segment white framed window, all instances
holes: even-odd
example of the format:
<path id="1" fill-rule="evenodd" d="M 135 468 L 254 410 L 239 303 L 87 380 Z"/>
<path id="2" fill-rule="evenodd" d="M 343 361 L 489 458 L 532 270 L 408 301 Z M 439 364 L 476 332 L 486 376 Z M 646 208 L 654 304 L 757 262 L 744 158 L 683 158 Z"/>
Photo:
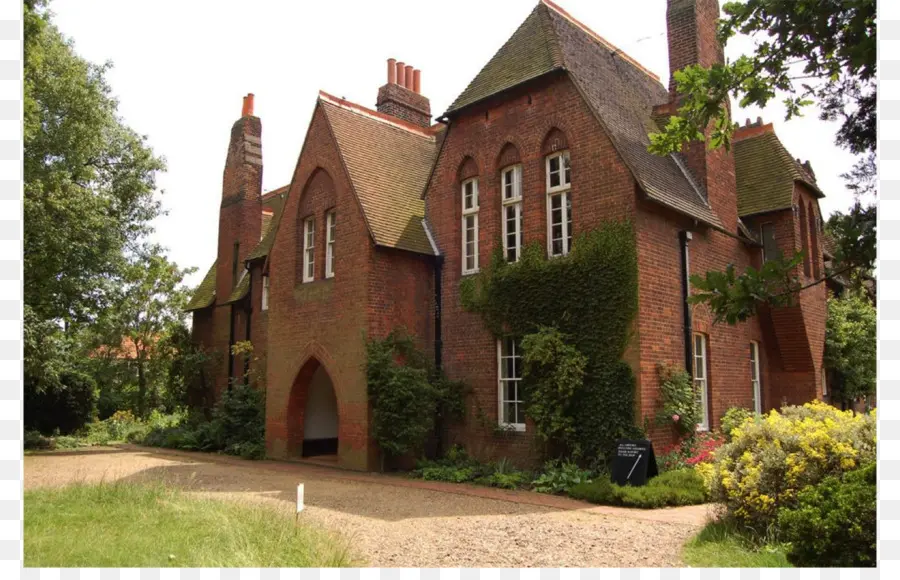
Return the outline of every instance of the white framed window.
<path id="1" fill-rule="evenodd" d="M 334 277 L 334 254 L 335 226 L 336 216 L 335 211 L 331 211 L 326 214 L 326 245 L 325 268 L 325 277 L 330 278 Z"/>
<path id="2" fill-rule="evenodd" d="M 706 336 L 696 332 L 693 337 L 694 344 L 693 353 L 693 378 L 695 394 L 697 399 L 697 403 L 701 408 L 701 421 L 697 426 L 697 430 L 707 431 L 710 427 L 708 398 L 707 353 L 707 347 Z"/>
<path id="3" fill-rule="evenodd" d="M 548 255 L 553 256 L 563 256 L 568 254 L 571 249 L 572 241 L 572 214 L 570 185 L 571 181 L 570 159 L 568 150 L 550 155 L 546 159 L 547 211 L 548 243 Z"/>
<path id="4" fill-rule="evenodd" d="M 268 310 L 269 304 L 269 276 L 263 274 L 262 279 L 261 308 L 262 312 Z"/>
<path id="5" fill-rule="evenodd" d="M 525 418 L 521 387 L 522 371 L 521 348 L 518 339 L 511 337 L 505 337 L 498 340 L 498 402 L 499 406 L 498 421 L 500 425 L 514 428 L 519 431 L 525 431 Z"/>
<path id="6" fill-rule="evenodd" d="M 755 341 L 750 341 L 750 348 L 751 383 L 753 394 L 753 408 L 756 413 L 762 413 L 761 385 L 760 364 L 760 358 L 759 343 Z"/>
<path id="7" fill-rule="evenodd" d="M 315 229 L 315 217 L 308 217 L 304 223 L 304 243 L 303 266 L 303 273 L 302 282 L 308 282 L 313 281 L 314 277 L 314 251 Z"/>
<path id="8" fill-rule="evenodd" d="M 501 173 L 502 209 L 502 231 L 504 255 L 509 263 L 517 262 L 521 254 L 522 240 L 522 165 L 517 165 L 504 168 Z"/>
<path id="9" fill-rule="evenodd" d="M 478 212 L 479 208 L 478 189 L 478 181 L 476 177 L 463 182 L 461 187 L 462 221 L 462 274 L 470 274 L 478 272 L 479 267 L 478 260 Z"/>

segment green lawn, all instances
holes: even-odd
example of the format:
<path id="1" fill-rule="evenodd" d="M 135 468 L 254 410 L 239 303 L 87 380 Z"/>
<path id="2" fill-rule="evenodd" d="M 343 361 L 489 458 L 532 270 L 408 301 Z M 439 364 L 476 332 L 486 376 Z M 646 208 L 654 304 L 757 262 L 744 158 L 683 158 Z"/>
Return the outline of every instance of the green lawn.
<path id="1" fill-rule="evenodd" d="M 790 567 L 782 546 L 754 542 L 747 538 L 727 523 L 715 522 L 707 525 L 694 537 L 686 543 L 682 556 L 686 565 L 693 567 L 746 567 L 750 568 L 763 567 L 773 568 Z"/>
<path id="2" fill-rule="evenodd" d="M 296 525 L 292 517 L 265 506 L 191 497 L 177 490 L 155 485 L 114 483 L 95 485 L 77 484 L 63 488 L 30 490 L 24 493 L 24 541 L 25 567 L 322 567 L 354 565 L 346 542 L 330 532 L 308 524 Z"/>

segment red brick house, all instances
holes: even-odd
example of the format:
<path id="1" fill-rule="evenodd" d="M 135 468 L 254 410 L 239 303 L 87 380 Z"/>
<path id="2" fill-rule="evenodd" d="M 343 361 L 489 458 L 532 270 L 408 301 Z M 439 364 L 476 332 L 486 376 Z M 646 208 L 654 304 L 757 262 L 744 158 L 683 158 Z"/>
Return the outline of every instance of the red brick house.
<path id="1" fill-rule="evenodd" d="M 389 59 L 387 84 L 379 89 L 375 111 L 321 92 L 289 186 L 261 194 L 261 123 L 252 113 L 252 94 L 232 131 L 224 175 L 217 258 L 191 303 L 196 341 L 226 354 L 232 343 L 249 339 L 264 361 L 267 380 L 267 453 L 276 459 L 335 452 L 342 466 L 368 470 L 378 465 L 378 452 L 370 437 L 370 415 L 364 373 L 365 337 L 381 337 L 397 326 L 410 329 L 450 377 L 465 380 L 472 389 L 468 408 L 483 410 L 491 426 L 470 416 L 452 435 L 474 452 L 531 462 L 530 433 L 518 402 L 517 381 L 499 362 L 517 358 L 515 342 L 494 337 L 477 315 L 462 309 L 458 282 L 484 265 L 499 242 L 508 260 L 516 261 L 524 244 L 541 242 L 550 258 L 569 253 L 574 236 L 610 220 L 631 220 L 638 249 L 639 309 L 626 359 L 637 378 L 635 422 L 654 416 L 658 401 L 658 362 L 687 365 L 703 398 L 703 428 L 714 428 L 727 408 L 738 405 L 762 410 L 823 396 L 825 285 L 804 289 L 796 306 L 762 310 L 758 316 L 738 326 L 714 325 L 706 308 L 685 306 L 686 275 L 735 265 L 739 270 L 779 254 L 807 250 L 801 276 L 810 281 L 823 272 L 821 196 L 811 168 L 790 156 L 769 125 L 748 122 L 737 130 L 732 151 L 710 151 L 698 143 L 679 154 L 661 158 L 648 153 L 649 135 L 676 107 L 677 95 L 658 78 L 548 0 L 543 0 L 433 125 L 429 101 L 420 92 L 420 71 Z M 724 58 L 715 35 L 717 0 L 668 0 L 670 70 L 694 63 L 709 65 Z M 243 371 L 243 362 L 227 355 L 212 377 L 217 393 Z M 497 440 L 492 424 L 510 425 L 515 433 Z M 672 434 L 659 427 L 650 436 L 664 444 Z"/>

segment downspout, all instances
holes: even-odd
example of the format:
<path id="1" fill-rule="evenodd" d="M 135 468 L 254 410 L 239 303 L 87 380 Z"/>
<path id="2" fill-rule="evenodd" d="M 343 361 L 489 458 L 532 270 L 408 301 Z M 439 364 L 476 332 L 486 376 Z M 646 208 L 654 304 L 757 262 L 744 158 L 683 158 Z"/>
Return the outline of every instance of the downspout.
<path id="1" fill-rule="evenodd" d="M 442 271 L 444 259 L 444 255 L 439 255 L 435 257 L 434 268 L 434 285 L 435 301 L 434 324 L 434 351 L 435 369 L 439 374 L 442 368 L 442 330 L 441 326 L 442 316 Z"/>
<path id="2" fill-rule="evenodd" d="M 692 326 L 690 306 L 688 300 L 690 293 L 689 287 L 690 281 L 690 269 L 688 248 L 688 244 L 692 239 L 692 232 L 684 230 L 679 232 L 681 259 L 681 265 L 683 320 L 685 369 L 689 375 L 693 376 Z"/>
<path id="3" fill-rule="evenodd" d="M 251 319 L 253 299 L 253 284 L 252 271 L 248 269 L 246 276 L 249 276 L 247 301 L 248 301 L 246 320 L 245 339 L 247 341 L 251 341 Z M 249 377 L 250 355 L 244 355 L 244 377 Z"/>
<path id="4" fill-rule="evenodd" d="M 234 303 L 229 305 L 230 310 L 229 321 L 229 331 L 228 354 L 228 364 L 227 389 L 231 391 L 234 363 L 234 356 L 231 348 L 234 343 L 234 322 L 235 310 Z"/>

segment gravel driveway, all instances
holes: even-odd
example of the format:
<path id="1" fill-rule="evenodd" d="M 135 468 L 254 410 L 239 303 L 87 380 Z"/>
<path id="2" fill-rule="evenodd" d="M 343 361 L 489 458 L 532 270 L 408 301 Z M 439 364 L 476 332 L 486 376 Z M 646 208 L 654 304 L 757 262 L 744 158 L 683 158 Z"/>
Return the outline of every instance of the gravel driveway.
<path id="1" fill-rule="evenodd" d="M 702 506 L 650 511 L 595 507 L 570 501 L 566 510 L 537 504 L 545 500 L 530 493 L 508 494 L 512 501 L 486 497 L 478 490 L 447 485 L 442 488 L 453 492 L 422 489 L 419 483 L 387 476 L 360 474 L 308 465 L 245 461 L 202 454 L 172 453 L 146 449 L 91 448 L 83 450 L 42 453 L 24 457 L 25 488 L 61 485 L 75 481 L 166 481 L 194 492 L 232 499 L 266 501 L 290 514 L 294 511 L 297 483 L 304 482 L 307 507 L 301 517 L 341 532 L 350 539 L 354 551 L 367 565 L 385 567 L 656 567 L 679 566 L 682 543 L 699 530 L 705 516 Z"/>

